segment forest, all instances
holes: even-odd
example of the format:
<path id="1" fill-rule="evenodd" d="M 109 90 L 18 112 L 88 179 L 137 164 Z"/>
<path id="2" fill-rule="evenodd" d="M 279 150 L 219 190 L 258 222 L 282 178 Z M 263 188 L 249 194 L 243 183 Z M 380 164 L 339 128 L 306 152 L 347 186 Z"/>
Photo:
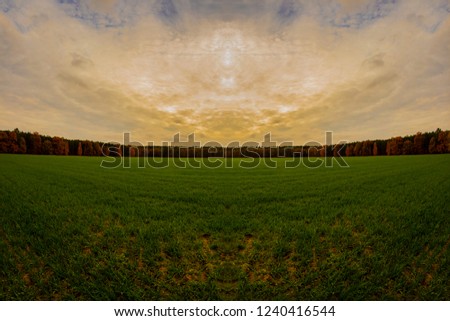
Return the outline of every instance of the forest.
<path id="1" fill-rule="evenodd" d="M 62 137 L 41 135 L 37 132 L 23 132 L 17 129 L 0 131 L 0 153 L 45 155 L 86 156 L 119 156 L 136 157 L 140 156 L 167 157 L 296 157 L 307 156 L 311 157 L 338 156 L 381 156 L 429 154 L 437 154 L 450 153 L 450 131 L 438 129 L 432 132 L 418 132 L 414 135 L 393 137 L 389 139 L 366 140 L 348 143 L 341 145 L 317 146 L 252 147 L 185 147 L 163 146 L 125 146 L 88 140 L 66 139 Z"/>

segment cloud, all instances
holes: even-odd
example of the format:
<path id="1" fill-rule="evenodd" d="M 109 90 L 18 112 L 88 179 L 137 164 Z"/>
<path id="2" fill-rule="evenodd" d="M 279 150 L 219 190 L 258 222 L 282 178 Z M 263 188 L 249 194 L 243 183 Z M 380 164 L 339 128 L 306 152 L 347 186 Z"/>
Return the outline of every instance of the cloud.
<path id="1" fill-rule="evenodd" d="M 334 130 L 337 138 L 349 140 L 386 137 L 445 127 L 449 123 L 450 45 L 449 1 L 362 1 L 240 0 L 224 1 L 202 0 L 157 0 L 149 1 L 95 0 L 31 1 L 0 1 L 0 128 L 17 127 L 21 129 L 75 138 L 118 140 L 124 131 L 132 132 L 133 139 L 159 141 L 170 140 L 177 131 L 185 135 L 194 132 L 198 138 L 226 143 L 231 140 L 259 140 L 269 131 L 275 139 L 302 142 L 321 139 L 325 130 Z"/>

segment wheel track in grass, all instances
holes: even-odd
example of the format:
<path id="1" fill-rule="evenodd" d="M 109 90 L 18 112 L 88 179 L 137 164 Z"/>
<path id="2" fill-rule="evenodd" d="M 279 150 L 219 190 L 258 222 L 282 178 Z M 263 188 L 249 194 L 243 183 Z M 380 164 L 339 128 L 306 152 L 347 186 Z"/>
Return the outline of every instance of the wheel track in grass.
<path id="1" fill-rule="evenodd" d="M 441 266 L 440 261 L 441 261 L 441 257 L 446 253 L 450 244 L 450 236 L 447 240 L 447 241 L 439 252 L 433 260 L 432 259 L 431 269 L 430 269 L 424 273 L 425 275 L 424 279 L 421 283 L 425 286 L 429 286 L 434 277 L 435 274 Z"/>

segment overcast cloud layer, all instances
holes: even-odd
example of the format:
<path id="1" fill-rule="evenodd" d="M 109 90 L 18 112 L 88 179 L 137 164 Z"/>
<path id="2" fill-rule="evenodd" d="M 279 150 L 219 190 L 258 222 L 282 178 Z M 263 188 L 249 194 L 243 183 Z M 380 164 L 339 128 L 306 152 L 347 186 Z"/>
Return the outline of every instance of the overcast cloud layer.
<path id="1" fill-rule="evenodd" d="M 48 0 L 0 0 L 0 129 L 18 129 L 68 137 L 108 141 L 121 139 L 123 132 L 132 132 L 132 139 L 157 142 L 169 140 L 179 131 L 183 137 L 193 132 L 204 143 L 210 139 L 224 143 L 234 140 L 260 140 L 269 131 L 277 141 L 293 141 L 300 144 L 310 140 L 322 140 L 326 130 L 333 130 L 337 139 L 354 140 L 382 138 L 450 127 L 450 1 L 344 0 L 329 1 L 287 0 Z"/>

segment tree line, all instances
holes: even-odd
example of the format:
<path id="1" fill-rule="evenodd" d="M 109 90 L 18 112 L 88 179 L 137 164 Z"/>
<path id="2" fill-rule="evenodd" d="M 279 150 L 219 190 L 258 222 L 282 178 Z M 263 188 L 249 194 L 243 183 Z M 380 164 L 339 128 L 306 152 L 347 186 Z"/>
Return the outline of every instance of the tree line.
<path id="1" fill-rule="evenodd" d="M 165 146 L 126 146 L 95 141 L 66 139 L 62 137 L 41 135 L 37 132 L 23 132 L 17 129 L 11 131 L 7 130 L 0 131 L 0 153 L 47 155 L 100 156 L 116 156 L 135 157 L 142 156 L 167 157 L 268 157 L 325 156 L 364 156 L 432 154 L 450 153 L 450 130 L 445 131 L 438 128 L 437 130 L 403 137 L 399 136 L 388 139 L 367 140 L 335 145 L 323 146 L 302 146 L 264 147 L 190 147 L 192 148 Z"/>
<path id="2" fill-rule="evenodd" d="M 389 156 L 394 155 L 407 155 L 430 154 L 435 154 L 450 153 L 450 131 L 444 131 L 439 128 L 432 132 L 418 132 L 414 135 L 405 136 L 403 137 L 399 136 L 383 140 L 369 140 L 351 143 L 345 146 L 345 156 L 374 156 L 385 155 Z"/>
<path id="3" fill-rule="evenodd" d="M 86 140 L 71 140 L 56 136 L 52 137 L 40 134 L 37 132 L 32 133 L 28 132 L 23 132 L 17 129 L 10 131 L 6 130 L 0 131 L 0 153 L 24 154 L 45 155 L 58 155 L 97 156 L 103 156 L 102 149 L 103 143 Z M 109 147 L 105 145 L 105 152 Z"/>

